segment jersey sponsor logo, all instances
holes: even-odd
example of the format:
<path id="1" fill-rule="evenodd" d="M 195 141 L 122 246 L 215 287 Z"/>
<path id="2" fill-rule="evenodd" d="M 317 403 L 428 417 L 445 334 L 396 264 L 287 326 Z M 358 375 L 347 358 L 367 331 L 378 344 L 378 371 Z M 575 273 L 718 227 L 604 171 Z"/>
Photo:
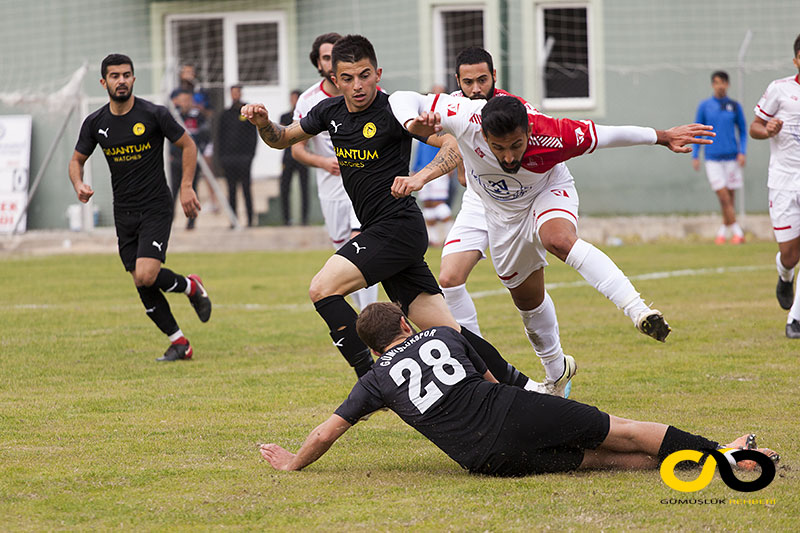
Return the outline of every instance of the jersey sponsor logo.
<path id="1" fill-rule="evenodd" d="M 369 122 L 364 125 L 362 132 L 363 136 L 368 139 L 373 137 L 377 133 L 377 129 L 374 123 Z"/>
<path id="2" fill-rule="evenodd" d="M 560 189 L 552 189 L 550 192 L 556 196 L 562 197 L 569 198 L 569 196 L 566 190 Z"/>
<path id="3" fill-rule="evenodd" d="M 447 115 L 448 117 L 455 116 L 457 113 L 459 108 L 459 104 L 457 103 L 449 103 L 447 106 Z"/>
<path id="4" fill-rule="evenodd" d="M 101 134 L 108 138 L 108 130 L 111 128 L 107 127 L 105 130 L 101 129 L 98 129 L 98 134 Z"/>
<path id="5" fill-rule="evenodd" d="M 360 246 L 358 243 L 354 241 L 354 242 L 350 243 L 355 247 L 357 256 L 360 252 L 360 251 L 366 249 L 366 246 Z"/>
<path id="6" fill-rule="evenodd" d="M 339 128 L 342 124 L 343 123 L 336 124 L 334 120 L 331 120 L 331 124 L 334 129 L 334 133 L 338 133 L 338 126 Z"/>
<path id="7" fill-rule="evenodd" d="M 486 157 L 485 156 L 485 153 L 482 151 L 480 147 L 476 147 L 474 150 L 477 155 L 482 158 Z"/>
<path id="8" fill-rule="evenodd" d="M 133 126 L 132 130 L 135 135 L 140 136 L 145 133 L 145 126 L 140 121 Z"/>
<path id="9" fill-rule="evenodd" d="M 473 171 L 473 177 L 489 196 L 496 200 L 503 202 L 514 200 L 524 195 L 530 187 L 523 186 L 520 181 L 513 177 L 504 175 L 488 174 L 475 175 Z"/>
<path id="10" fill-rule="evenodd" d="M 585 137 L 583 132 L 581 128 L 579 127 L 578 126 L 575 130 L 576 140 L 578 145 L 580 146 L 584 141 Z"/>
<path id="11" fill-rule="evenodd" d="M 365 165 L 364 161 L 377 160 L 379 157 L 377 150 L 355 149 L 335 147 L 335 152 L 340 166 L 349 167 L 363 168 Z"/>
<path id="12" fill-rule="evenodd" d="M 528 141 L 528 146 L 534 146 L 550 148 L 563 148 L 563 144 L 560 138 L 556 137 L 549 136 L 543 135 L 536 135 L 530 137 Z M 577 129 L 576 131 L 576 137 L 577 135 Z M 582 139 L 582 133 L 581 136 Z"/>
<path id="13" fill-rule="evenodd" d="M 107 158 L 113 158 L 113 162 L 121 162 L 137 160 L 142 158 L 141 152 L 143 152 L 151 149 L 151 144 L 148 142 L 135 145 L 127 145 L 108 148 L 104 148 L 103 151 Z"/>

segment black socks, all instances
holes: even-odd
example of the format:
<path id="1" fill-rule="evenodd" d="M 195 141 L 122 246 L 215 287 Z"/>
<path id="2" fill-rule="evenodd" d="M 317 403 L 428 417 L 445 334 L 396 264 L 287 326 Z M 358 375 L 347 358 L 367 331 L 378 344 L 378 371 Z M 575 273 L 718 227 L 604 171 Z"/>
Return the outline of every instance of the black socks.
<path id="1" fill-rule="evenodd" d="M 372 366 L 373 360 L 369 349 L 357 335 L 355 325 L 358 316 L 354 309 L 349 305 L 341 295 L 333 295 L 324 298 L 314 303 L 316 310 L 328 326 L 333 343 L 348 362 L 355 370 L 358 377 L 364 375 Z"/>

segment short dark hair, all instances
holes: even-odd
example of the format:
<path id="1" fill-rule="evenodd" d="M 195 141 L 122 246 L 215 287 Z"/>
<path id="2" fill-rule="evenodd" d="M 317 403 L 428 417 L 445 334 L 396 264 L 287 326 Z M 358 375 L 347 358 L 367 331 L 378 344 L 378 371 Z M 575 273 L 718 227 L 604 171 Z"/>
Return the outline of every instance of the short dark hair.
<path id="1" fill-rule="evenodd" d="M 366 306 L 360 313 L 356 322 L 356 332 L 363 342 L 370 348 L 382 354 L 388 345 L 403 333 L 400 320 L 404 315 L 399 305 L 388 302 L 376 302 Z"/>
<path id="2" fill-rule="evenodd" d="M 723 81 L 725 82 L 729 82 L 729 77 L 726 71 L 719 70 L 712 73 L 711 77 L 712 83 L 715 78 L 719 78 Z"/>
<path id="3" fill-rule="evenodd" d="M 132 60 L 126 55 L 120 54 L 109 54 L 102 60 L 101 67 L 101 76 L 104 80 L 107 74 L 108 66 L 125 65 L 130 65 L 133 74 L 134 69 Z"/>
<path id="4" fill-rule="evenodd" d="M 492 55 L 484 49 L 476 46 L 467 48 L 461 51 L 456 58 L 456 76 L 460 78 L 460 65 L 474 65 L 486 62 L 490 73 L 494 71 Z"/>
<path id="5" fill-rule="evenodd" d="M 360 35 L 348 35 L 338 40 L 334 45 L 332 52 L 332 68 L 335 73 L 336 67 L 339 62 L 355 63 L 363 59 L 368 59 L 374 68 L 377 68 L 377 57 L 373 46 L 368 39 Z"/>
<path id="6" fill-rule="evenodd" d="M 302 93 L 302 91 L 298 89 L 293 89 L 290 93 L 290 95 L 296 95 L 298 98 Z"/>
<path id="7" fill-rule="evenodd" d="M 481 116 L 482 129 L 485 135 L 491 134 L 495 136 L 502 136 L 510 134 L 521 128 L 523 132 L 527 131 L 529 125 L 527 111 L 522 102 L 516 98 L 510 97 L 508 98 L 492 98 L 482 107 Z"/>
<path id="8" fill-rule="evenodd" d="M 320 53 L 319 51 L 322 45 L 328 43 L 333 44 L 342 37 L 340 34 L 333 32 L 320 35 L 313 42 L 311 51 L 309 54 L 309 58 L 315 69 L 319 68 L 318 64 Z"/>
<path id="9" fill-rule="evenodd" d="M 794 56 L 797 56 L 798 52 L 800 52 L 800 35 L 799 33 L 794 43 Z"/>

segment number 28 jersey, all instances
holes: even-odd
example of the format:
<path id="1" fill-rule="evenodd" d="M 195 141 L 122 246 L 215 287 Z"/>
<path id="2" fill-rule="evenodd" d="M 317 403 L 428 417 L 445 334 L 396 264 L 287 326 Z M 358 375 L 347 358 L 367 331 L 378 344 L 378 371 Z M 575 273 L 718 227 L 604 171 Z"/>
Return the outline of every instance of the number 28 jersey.
<path id="1" fill-rule="evenodd" d="M 486 370 L 485 364 L 465 338 L 450 327 L 438 327 L 420 332 L 384 353 L 375 363 L 370 371 L 359 379 L 346 401 L 334 412 L 353 425 L 362 417 L 384 407 L 391 409 L 405 422 L 421 433 L 464 468 L 475 469 L 481 465 L 495 441 L 517 391 L 506 385 L 491 383 L 482 378 Z"/>

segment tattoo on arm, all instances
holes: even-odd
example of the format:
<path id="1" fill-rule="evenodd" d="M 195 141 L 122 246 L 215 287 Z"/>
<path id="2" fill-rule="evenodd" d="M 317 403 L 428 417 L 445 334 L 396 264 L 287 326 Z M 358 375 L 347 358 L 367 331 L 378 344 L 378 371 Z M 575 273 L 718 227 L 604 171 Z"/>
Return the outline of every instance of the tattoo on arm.
<path id="1" fill-rule="evenodd" d="M 286 128 L 269 120 L 268 124 L 259 128 L 259 132 L 260 136 L 265 143 L 271 146 L 274 144 L 279 142 L 283 136 Z"/>
<path id="2" fill-rule="evenodd" d="M 424 168 L 436 174 L 436 177 L 444 175 L 457 168 L 458 165 L 461 160 L 461 156 L 457 149 L 447 145 L 443 145 L 433 160 Z"/>

